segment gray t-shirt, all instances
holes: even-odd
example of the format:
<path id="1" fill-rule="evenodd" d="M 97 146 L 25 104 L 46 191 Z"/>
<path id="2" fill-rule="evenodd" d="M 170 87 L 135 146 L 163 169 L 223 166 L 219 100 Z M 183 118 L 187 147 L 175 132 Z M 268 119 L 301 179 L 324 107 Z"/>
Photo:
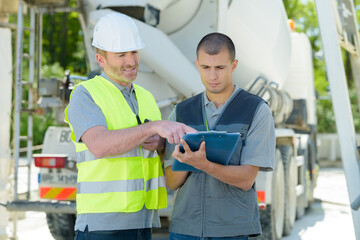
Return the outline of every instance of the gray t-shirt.
<path id="1" fill-rule="evenodd" d="M 274 158 L 269 156 L 275 156 L 275 141 L 276 143 L 273 117 L 270 109 L 266 103 L 262 103 L 259 107 L 254 117 L 246 138 L 246 145 L 242 148 L 241 157 L 241 164 L 256 166 L 260 168 L 260 171 L 271 171 L 274 167 Z M 210 130 L 214 129 L 214 125 L 227 104 L 227 102 L 218 108 L 216 108 L 215 104 L 206 98 L 206 92 L 203 93 L 205 108 L 205 112 L 209 127 Z M 169 166 L 173 165 L 174 159 L 171 155 L 174 149 L 175 145 L 173 144 L 166 143 L 165 156 L 165 168 Z M 174 109 L 168 119 L 172 121 L 176 121 L 176 113 Z M 229 99 L 232 99 L 233 95 L 240 90 L 236 85 L 234 91 Z"/>
<path id="2" fill-rule="evenodd" d="M 75 137 L 77 141 L 81 141 L 81 137 L 85 131 L 95 126 L 103 126 L 107 127 L 106 120 L 104 115 L 98 105 L 94 101 L 89 93 L 84 86 L 80 85 L 81 86 L 76 87 L 72 95 L 68 110 L 68 117 L 70 122 L 74 129 Z M 138 115 L 138 106 L 133 86 L 130 91 L 128 87 L 124 87 L 114 82 L 104 73 L 100 75 L 115 85 L 120 91 L 123 95 L 128 104 L 134 113 Z"/>
<path id="3" fill-rule="evenodd" d="M 95 213 L 81 214 L 77 215 L 75 226 L 75 231 L 77 230 L 84 231 L 86 226 L 88 226 L 89 231 L 118 230 L 143 228 L 160 227 L 160 222 L 158 210 L 149 210 L 144 207 L 142 210 L 134 213 L 123 213 L 119 212 L 113 213 Z M 73 128 L 76 140 L 76 141 L 81 142 L 82 135 L 89 129 L 96 126 L 103 126 L 107 127 L 106 120 L 100 108 L 94 101 L 86 88 L 80 85 L 74 91 L 72 95 L 68 110 L 68 118 Z M 111 82 L 120 90 L 131 109 L 136 115 L 138 112 L 138 106 L 133 86 L 130 91 L 128 87 L 124 87 L 110 80 L 106 74 L 102 72 L 101 76 Z"/>

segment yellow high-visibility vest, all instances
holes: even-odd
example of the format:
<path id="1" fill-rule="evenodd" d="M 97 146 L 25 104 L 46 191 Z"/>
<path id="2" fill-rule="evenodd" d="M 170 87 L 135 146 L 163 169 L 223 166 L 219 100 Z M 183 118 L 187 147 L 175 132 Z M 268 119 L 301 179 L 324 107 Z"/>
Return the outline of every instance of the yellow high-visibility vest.
<path id="1" fill-rule="evenodd" d="M 117 156 L 108 156 L 101 159 L 96 159 L 90 152 L 84 143 L 80 143 L 76 141 L 73 129 L 68 120 L 66 107 L 65 112 L 65 119 L 69 124 L 72 131 L 71 138 L 75 145 L 78 157 L 81 156 L 81 160 L 77 161 L 78 174 L 77 181 L 77 193 L 76 198 L 78 214 L 89 213 L 126 212 L 136 212 L 142 209 L 144 205 L 148 209 L 159 209 L 167 207 L 167 196 L 164 176 L 160 159 L 156 152 L 151 153 L 140 146 L 127 153 Z M 81 83 L 88 91 L 105 116 L 108 130 L 114 130 L 134 127 L 138 125 L 136 117 L 118 88 L 109 81 L 99 76 Z M 142 123 L 147 119 L 152 121 L 161 120 L 161 114 L 155 100 L 150 92 L 137 85 L 133 84 L 137 99 L 140 119 Z M 147 151 L 147 159 L 143 153 Z"/>

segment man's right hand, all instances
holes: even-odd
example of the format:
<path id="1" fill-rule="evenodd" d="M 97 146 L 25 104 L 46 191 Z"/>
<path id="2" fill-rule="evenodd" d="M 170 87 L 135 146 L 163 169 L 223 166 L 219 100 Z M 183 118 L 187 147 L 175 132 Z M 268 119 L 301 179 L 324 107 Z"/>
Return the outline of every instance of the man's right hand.
<path id="1" fill-rule="evenodd" d="M 185 133 L 192 132 L 196 132 L 196 130 L 181 123 L 164 120 L 158 121 L 151 121 L 135 127 L 115 130 L 109 130 L 104 126 L 96 126 L 89 129 L 83 134 L 81 138 L 88 148 L 94 155 L 97 158 L 101 158 L 107 156 L 119 155 L 127 152 L 142 144 L 154 135 L 158 135 L 163 138 L 166 138 L 170 144 L 179 144 L 181 139 Z"/>
<path id="2" fill-rule="evenodd" d="M 197 132 L 198 131 L 182 123 L 165 120 L 161 120 L 159 121 L 155 121 L 147 123 L 147 124 L 151 124 L 156 133 L 162 137 L 167 139 L 167 141 L 171 144 L 179 144 L 184 134 Z"/>

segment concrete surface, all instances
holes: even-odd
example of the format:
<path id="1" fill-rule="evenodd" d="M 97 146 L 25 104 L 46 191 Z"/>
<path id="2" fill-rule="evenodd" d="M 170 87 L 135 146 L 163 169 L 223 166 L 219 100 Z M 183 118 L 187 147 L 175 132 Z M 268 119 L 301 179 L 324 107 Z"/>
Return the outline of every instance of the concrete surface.
<path id="1" fill-rule="evenodd" d="M 305 240 L 324 239 L 331 240 L 335 239 L 344 240 L 356 240 L 355 236 L 348 196 L 345 177 L 342 168 L 337 167 L 335 168 L 321 168 L 314 194 L 316 201 L 301 219 L 297 220 L 290 236 L 284 237 L 283 240 Z"/>
<path id="2" fill-rule="evenodd" d="M 316 200 L 304 217 L 296 221 L 291 235 L 284 237 L 283 240 L 306 240 L 323 239 L 330 240 L 334 239 L 349 240 L 355 240 L 354 230 L 349 203 L 344 173 L 341 167 L 341 162 L 328 162 L 322 164 L 314 195 Z M 18 240 L 27 240 L 32 239 L 45 240 L 49 240 L 53 239 L 47 227 L 45 214 L 40 212 L 27 212 L 24 219 L 18 220 L 18 233 L 17 231 Z M 164 240 L 168 238 L 168 233 L 164 232 L 158 232 L 153 235 L 153 240 Z M 12 222 L 9 227 L 10 231 L 13 229 Z"/>

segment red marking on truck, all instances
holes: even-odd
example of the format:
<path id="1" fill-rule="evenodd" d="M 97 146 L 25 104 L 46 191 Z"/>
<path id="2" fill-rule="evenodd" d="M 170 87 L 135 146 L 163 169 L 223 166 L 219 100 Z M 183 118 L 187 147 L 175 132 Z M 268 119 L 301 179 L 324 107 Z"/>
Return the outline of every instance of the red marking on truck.
<path id="1" fill-rule="evenodd" d="M 76 188 L 64 188 L 46 187 L 40 187 L 40 198 L 47 199 L 67 200 L 75 200 L 76 196 Z"/>
<path id="2" fill-rule="evenodd" d="M 40 187 L 40 198 L 44 198 L 45 196 L 48 192 L 49 191 L 51 190 L 51 187 Z"/>
<path id="3" fill-rule="evenodd" d="M 265 191 L 257 191 L 258 202 L 263 202 L 264 204 L 265 200 Z"/>
<path id="4" fill-rule="evenodd" d="M 60 200 L 64 200 L 75 199 L 76 195 L 76 188 L 64 188 L 56 197 L 55 199 Z"/>

